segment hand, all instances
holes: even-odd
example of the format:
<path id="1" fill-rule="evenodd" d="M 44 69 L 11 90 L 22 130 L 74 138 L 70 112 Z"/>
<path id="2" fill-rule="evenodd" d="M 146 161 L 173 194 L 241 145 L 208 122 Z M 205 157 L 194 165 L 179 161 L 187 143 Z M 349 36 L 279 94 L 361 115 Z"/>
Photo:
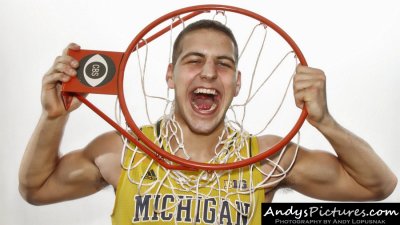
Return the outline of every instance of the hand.
<path id="1" fill-rule="evenodd" d="M 79 66 L 79 62 L 67 54 L 69 49 L 74 50 L 80 50 L 80 46 L 74 43 L 71 43 L 64 49 L 62 55 L 57 57 L 56 58 L 52 66 L 49 70 L 44 76 L 42 82 L 42 88 L 41 101 L 43 110 L 49 118 L 56 118 L 65 115 L 70 112 L 79 107 L 80 103 L 76 98 L 73 98 L 70 109 L 67 111 L 64 107 L 61 96 L 61 86 L 62 82 L 68 82 L 72 77 L 76 76 L 77 72 L 76 70 Z"/>
<path id="2" fill-rule="evenodd" d="M 326 77 L 323 71 L 318 69 L 300 65 L 298 65 L 296 69 L 296 73 L 294 77 L 294 85 L 293 83 L 295 100 L 297 107 L 302 108 L 306 106 L 308 113 L 307 121 L 313 126 L 317 126 L 324 123 L 330 119 L 331 117 L 328 110 L 326 96 Z"/>

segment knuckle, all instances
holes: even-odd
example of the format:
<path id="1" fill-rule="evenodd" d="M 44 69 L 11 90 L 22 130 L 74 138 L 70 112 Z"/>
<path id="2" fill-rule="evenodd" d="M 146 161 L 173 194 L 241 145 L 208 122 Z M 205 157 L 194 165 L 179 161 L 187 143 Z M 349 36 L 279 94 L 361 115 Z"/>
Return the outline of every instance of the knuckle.
<path id="1" fill-rule="evenodd" d="M 293 86 L 293 90 L 296 92 L 300 91 L 302 89 L 300 87 L 296 82 Z"/>
<path id="2" fill-rule="evenodd" d="M 327 80 L 326 79 L 326 75 L 322 72 L 318 74 L 319 79 L 323 81 Z"/>
<path id="3" fill-rule="evenodd" d="M 303 93 L 301 92 L 296 92 L 294 95 L 294 96 L 297 102 L 300 98 L 301 100 L 303 96 Z"/>
<path id="4" fill-rule="evenodd" d="M 318 68 L 314 68 L 316 72 L 316 73 L 321 74 L 325 73 L 324 72 L 324 71 Z"/>
<path id="5" fill-rule="evenodd" d="M 318 88 L 322 88 L 326 85 L 325 84 L 324 80 L 321 80 L 321 79 L 316 82 L 316 87 Z"/>
<path id="6" fill-rule="evenodd" d="M 53 74 L 52 70 L 49 70 L 47 73 L 46 72 L 42 78 L 42 82 L 44 83 L 48 82 L 49 78 L 51 78 L 52 74 Z"/>
<path id="7" fill-rule="evenodd" d="M 302 72 L 300 71 L 304 70 L 305 66 L 304 66 L 300 64 L 298 64 L 296 68 L 296 72 Z"/>
<path id="8" fill-rule="evenodd" d="M 56 65 L 56 69 L 60 72 L 65 72 L 67 68 L 67 66 L 63 63 L 59 63 Z"/>
<path id="9" fill-rule="evenodd" d="M 62 58 L 62 56 L 58 56 L 55 58 L 55 62 L 60 62 Z"/>
<path id="10" fill-rule="evenodd" d="M 295 77 L 294 75 L 293 80 L 294 84 L 296 84 L 301 81 L 301 76 L 299 74 L 295 74 Z"/>

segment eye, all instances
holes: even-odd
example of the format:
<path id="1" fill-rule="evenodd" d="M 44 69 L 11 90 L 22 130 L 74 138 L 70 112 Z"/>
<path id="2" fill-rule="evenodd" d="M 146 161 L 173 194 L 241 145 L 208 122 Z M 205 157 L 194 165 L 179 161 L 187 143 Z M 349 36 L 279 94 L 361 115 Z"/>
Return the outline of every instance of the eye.
<path id="1" fill-rule="evenodd" d="M 202 62 L 201 58 L 194 57 L 190 57 L 192 58 L 187 58 L 189 59 L 185 60 L 185 63 L 190 64 L 198 64 Z"/>
<path id="2" fill-rule="evenodd" d="M 193 64 L 201 63 L 200 62 L 200 60 L 189 60 L 188 63 Z"/>
<path id="3" fill-rule="evenodd" d="M 224 63 L 220 63 L 221 66 L 230 68 L 232 67 L 228 64 Z"/>
<path id="4" fill-rule="evenodd" d="M 229 61 L 221 61 L 217 63 L 219 64 L 218 65 L 225 68 L 230 68 L 230 69 L 234 68 L 234 65 Z"/>

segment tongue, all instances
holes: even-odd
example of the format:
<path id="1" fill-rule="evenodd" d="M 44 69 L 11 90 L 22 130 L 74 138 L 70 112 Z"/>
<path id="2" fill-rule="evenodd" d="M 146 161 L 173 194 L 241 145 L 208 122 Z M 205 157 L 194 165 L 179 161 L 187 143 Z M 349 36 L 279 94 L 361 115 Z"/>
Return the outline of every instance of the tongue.
<path id="1" fill-rule="evenodd" d="M 214 104 L 214 100 L 212 96 L 211 95 L 203 94 L 196 94 L 193 99 L 193 101 L 197 108 L 201 110 L 209 110 L 212 106 Z"/>

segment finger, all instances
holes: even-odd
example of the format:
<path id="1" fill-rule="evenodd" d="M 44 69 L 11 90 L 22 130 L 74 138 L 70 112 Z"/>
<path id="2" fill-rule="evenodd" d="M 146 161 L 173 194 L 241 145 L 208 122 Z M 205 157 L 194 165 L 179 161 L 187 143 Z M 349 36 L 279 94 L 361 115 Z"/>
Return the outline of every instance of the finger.
<path id="1" fill-rule="evenodd" d="M 293 78 L 294 83 L 304 81 L 312 81 L 325 80 L 325 76 L 324 74 L 316 73 L 296 73 Z"/>
<path id="2" fill-rule="evenodd" d="M 304 102 L 304 98 L 305 92 L 303 91 L 299 91 L 294 94 L 295 102 L 296 106 L 301 109 L 303 109 L 305 101 Z"/>
<path id="3" fill-rule="evenodd" d="M 77 72 L 75 69 L 76 68 L 71 67 L 69 64 L 59 63 L 57 64 L 53 67 L 54 69 L 52 70 L 56 73 L 60 72 L 70 76 L 75 76 Z"/>
<path id="4" fill-rule="evenodd" d="M 70 65 L 71 67 L 76 68 L 79 66 L 79 62 L 74 58 L 71 56 L 67 55 L 64 55 L 60 56 L 56 57 L 56 58 L 53 65 L 56 65 L 57 63 L 61 63 Z"/>
<path id="5" fill-rule="evenodd" d="M 305 89 L 309 89 L 309 88 L 313 87 L 314 83 L 316 83 L 312 80 L 302 80 L 300 81 L 294 82 L 293 86 L 293 90 L 295 94 L 296 93 Z"/>
<path id="6" fill-rule="evenodd" d="M 294 78 L 293 79 L 293 87 L 295 92 L 302 89 L 313 88 L 319 89 L 322 90 L 325 88 L 326 80 L 326 76 L 323 74 L 320 73 L 316 74 L 296 74 Z"/>
<path id="7" fill-rule="evenodd" d="M 72 99 L 71 106 L 72 107 L 68 110 L 71 111 L 79 107 L 79 106 L 82 102 L 79 100 L 77 96 L 74 96 Z M 77 95 L 79 95 L 85 98 L 88 96 L 88 93 L 77 93 Z"/>
<path id="8" fill-rule="evenodd" d="M 79 62 L 72 57 L 70 56 L 58 56 L 54 61 L 53 65 L 52 66 L 47 73 L 48 74 L 55 72 L 64 72 L 64 67 L 66 66 L 69 66 L 73 68 L 77 68 L 79 66 Z M 61 64 L 65 64 L 65 66 L 64 65 L 58 65 Z"/>
<path id="9" fill-rule="evenodd" d="M 297 65 L 296 69 L 296 73 L 310 74 L 323 73 L 325 73 L 322 70 L 315 68 L 307 66 L 304 66 L 300 64 L 298 65 Z"/>
<path id="10" fill-rule="evenodd" d="M 42 82 L 44 86 L 51 84 L 51 86 L 55 86 L 53 85 L 60 82 L 68 82 L 71 78 L 71 77 L 63 73 L 54 73 L 44 76 Z"/>
<path id="11" fill-rule="evenodd" d="M 78 44 L 74 43 L 69 43 L 71 44 L 67 44 L 69 45 L 63 50 L 62 55 L 67 55 L 69 50 L 76 50 L 74 51 L 80 50 L 80 46 Z"/>
<path id="12" fill-rule="evenodd" d="M 303 108 L 304 105 L 309 105 L 310 103 L 317 102 L 318 96 L 318 91 L 315 89 L 302 89 L 295 93 L 294 94 L 296 107 Z"/>

